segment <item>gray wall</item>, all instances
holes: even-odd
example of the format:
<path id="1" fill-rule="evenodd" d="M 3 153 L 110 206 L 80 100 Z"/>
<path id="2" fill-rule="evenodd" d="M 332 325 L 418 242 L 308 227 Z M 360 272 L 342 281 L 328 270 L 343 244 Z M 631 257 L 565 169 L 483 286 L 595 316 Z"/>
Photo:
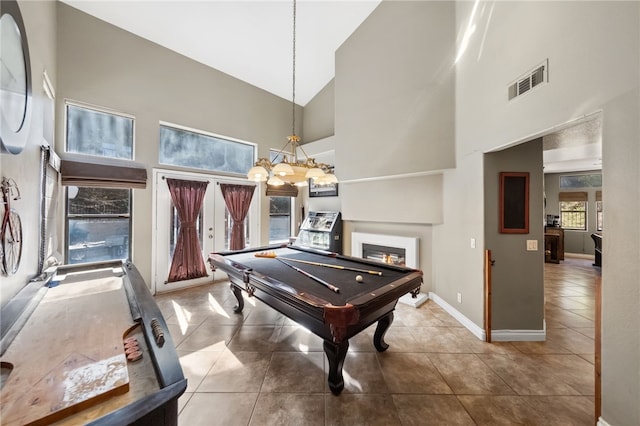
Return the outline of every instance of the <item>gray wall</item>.
<path id="1" fill-rule="evenodd" d="M 32 95 L 33 105 L 31 119 L 29 123 L 29 136 L 24 150 L 19 155 L 0 154 L 0 171 L 2 176 L 14 179 L 18 185 L 21 193 L 20 200 L 13 202 L 12 206 L 17 211 L 21 218 L 23 233 L 22 258 L 17 273 L 11 277 L 0 276 L 0 306 L 8 301 L 32 278 L 38 273 L 38 268 L 40 192 L 40 146 L 53 144 L 53 103 L 45 94 L 43 88 L 43 74 L 45 70 L 52 81 L 56 80 L 56 45 L 55 41 L 56 21 L 56 6 L 55 2 L 35 1 L 19 1 L 18 3 L 25 25 L 30 54 L 30 60 L 32 80 Z"/>
<path id="2" fill-rule="evenodd" d="M 336 53 L 335 104 L 335 147 L 336 173 L 340 179 L 340 196 L 345 226 L 345 251 L 351 251 L 350 232 L 364 232 L 416 237 L 420 238 L 420 266 L 425 272 L 424 292 L 431 289 L 433 266 L 431 252 L 433 223 L 442 223 L 442 170 L 454 166 L 454 74 L 452 64 L 455 49 L 454 2 L 389 2 L 383 1 L 351 37 L 345 41 Z"/>
<path id="3" fill-rule="evenodd" d="M 336 132 L 336 171 L 344 181 L 367 178 L 401 175 L 445 169 L 454 166 L 454 74 L 452 65 L 455 51 L 454 2 L 389 2 L 383 1 L 350 38 L 345 41 L 336 54 L 335 100 L 336 108 L 335 128 Z M 375 199 L 380 203 L 385 203 L 385 193 L 377 193 Z M 424 196 L 418 192 L 405 193 L 406 198 Z"/>
<path id="4" fill-rule="evenodd" d="M 564 247 L 566 253 L 573 253 L 594 255 L 595 247 L 591 234 L 596 232 L 596 191 L 603 189 L 600 187 L 592 187 L 588 188 L 575 189 L 575 191 L 587 192 L 588 196 L 587 209 L 587 231 L 564 230 Z M 560 176 L 568 175 L 591 174 L 601 174 L 601 171 L 584 171 L 586 172 L 565 173 L 559 174 L 555 173 L 551 174 L 545 174 L 544 178 L 545 186 L 546 203 L 545 214 L 559 215 L 559 184 Z"/>
<path id="5" fill-rule="evenodd" d="M 484 158 L 485 236 L 485 247 L 490 250 L 495 264 L 492 268 L 492 330 L 531 330 L 543 333 L 544 307 L 544 278 L 543 271 L 544 251 L 543 228 L 541 219 L 543 204 L 542 139 L 539 138 L 508 149 L 486 154 Z M 499 172 L 529 172 L 529 234 L 499 234 Z M 538 251 L 526 251 L 527 240 L 537 240 Z"/>
<path id="6" fill-rule="evenodd" d="M 333 78 L 329 83 L 304 106 L 303 117 L 302 144 L 315 141 L 335 135 L 335 109 L 334 105 L 335 99 L 335 82 Z"/>
<path id="7" fill-rule="evenodd" d="M 58 53 L 57 106 L 59 113 L 57 119 L 57 152 L 64 152 L 64 100 L 68 99 L 135 115 L 135 160 L 147 165 L 147 172 L 151 177 L 151 168 L 158 167 L 158 146 L 159 122 L 163 121 L 259 144 L 259 157 L 267 157 L 269 148 L 281 148 L 286 142 L 286 136 L 290 134 L 291 112 L 290 102 L 133 35 L 61 3 L 58 3 Z M 152 201 L 153 193 L 152 183 L 150 178 L 146 189 L 133 191 L 133 260 L 147 283 L 151 282 Z M 261 223 L 268 223 L 268 201 L 261 186 Z M 261 227 L 261 242 L 268 243 L 268 227 Z"/>

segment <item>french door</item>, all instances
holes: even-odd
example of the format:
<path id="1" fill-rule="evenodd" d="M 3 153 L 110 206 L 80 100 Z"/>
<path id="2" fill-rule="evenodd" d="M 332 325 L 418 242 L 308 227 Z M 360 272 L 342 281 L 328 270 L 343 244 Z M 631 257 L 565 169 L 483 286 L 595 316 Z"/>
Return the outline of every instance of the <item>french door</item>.
<path id="1" fill-rule="evenodd" d="M 209 253 L 229 249 L 229 238 L 232 220 L 227 209 L 219 187 L 219 183 L 243 183 L 247 181 L 225 178 L 202 174 L 154 169 L 153 173 L 154 197 L 152 251 L 153 293 L 160 293 L 202 284 L 213 280 L 224 279 L 226 274 L 218 271 L 212 272 L 207 261 Z M 167 178 L 196 181 L 204 181 L 208 183 L 202 207 L 196 225 L 203 257 L 207 268 L 208 276 L 200 278 L 168 283 L 168 276 L 179 228 L 179 221 L 177 215 L 166 180 Z M 247 218 L 246 224 L 247 246 L 256 245 L 259 238 L 258 193 L 256 190 Z"/>

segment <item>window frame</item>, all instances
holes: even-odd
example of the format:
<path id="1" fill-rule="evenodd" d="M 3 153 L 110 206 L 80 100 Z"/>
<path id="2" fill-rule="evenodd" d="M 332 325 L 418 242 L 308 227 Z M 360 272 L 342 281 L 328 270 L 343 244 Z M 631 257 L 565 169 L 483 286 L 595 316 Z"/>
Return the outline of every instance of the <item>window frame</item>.
<path id="1" fill-rule="evenodd" d="M 159 136 L 158 141 L 158 164 L 172 168 L 191 169 L 200 173 L 204 172 L 219 175 L 238 176 L 245 175 L 254 164 L 257 158 L 257 153 L 258 149 L 257 144 L 239 139 L 235 138 L 184 126 L 160 120 L 158 132 Z M 162 154 L 162 127 L 183 132 L 186 132 L 205 137 L 235 144 L 245 145 L 251 148 L 252 152 L 250 164 L 247 164 L 248 168 L 242 173 L 238 172 L 218 170 L 211 168 L 204 168 L 196 166 L 188 166 L 180 164 L 176 164 L 164 161 L 160 158 Z"/>
<path id="2" fill-rule="evenodd" d="M 64 153 L 76 153 L 86 155 L 90 155 L 99 158 L 105 158 L 125 160 L 134 160 L 136 144 L 135 136 L 136 130 L 136 121 L 134 115 L 107 108 L 71 100 L 65 100 L 64 115 L 65 113 L 64 122 Z M 69 106 L 85 109 L 104 114 L 114 115 L 123 118 L 130 119 L 132 123 L 131 130 L 131 154 L 129 158 L 118 157 L 105 155 L 88 154 L 80 151 L 69 151 L 68 142 L 68 123 L 69 117 L 68 110 Z"/>
<path id="3" fill-rule="evenodd" d="M 269 244 L 273 244 L 285 242 L 289 243 L 289 239 L 293 236 L 295 219 L 294 215 L 295 211 L 295 197 L 279 196 L 269 196 L 269 229 L 268 234 L 269 240 Z M 271 240 L 271 218 L 274 216 L 289 216 L 289 237 L 287 240 Z M 289 210 L 288 214 L 272 214 L 271 209 L 273 198 L 282 199 L 288 199 L 289 203 Z M 282 157 L 286 157 L 288 161 L 292 161 L 293 157 L 293 153 L 285 151 L 270 149 L 269 156 L 270 161 L 276 161 L 277 158 L 282 162 Z"/>
<path id="4" fill-rule="evenodd" d="M 136 123 L 135 116 L 106 108 L 91 105 L 69 100 L 65 100 L 64 132 L 65 152 L 88 155 L 99 158 L 122 160 L 133 160 L 135 149 L 135 129 Z M 113 115 L 129 119 L 131 120 L 130 144 L 130 158 L 119 157 L 104 155 L 87 154 L 80 151 L 68 151 L 69 116 L 68 112 L 69 106 L 90 110 L 103 114 Z M 132 189 L 112 186 L 107 183 L 103 186 L 92 186 L 92 187 L 104 189 L 114 189 L 127 190 L 128 194 L 128 213 L 106 214 L 69 214 L 69 190 L 73 185 L 66 187 L 64 193 L 64 227 L 65 231 L 64 242 L 64 254 L 66 263 L 87 263 L 85 262 L 72 262 L 70 255 L 70 247 L 71 243 L 70 232 L 70 225 L 72 220 L 101 218 L 110 219 L 128 219 L 127 228 L 128 232 L 127 239 L 127 260 L 131 260 L 132 256 L 133 240 L 133 211 L 134 195 Z M 110 260 L 123 259 L 121 258 L 114 258 Z"/>
<path id="5" fill-rule="evenodd" d="M 596 203 L 596 231 L 600 231 L 599 232 L 603 231 L 603 204 L 602 200 L 596 200 L 595 205 Z"/>
<path id="6" fill-rule="evenodd" d="M 564 201 L 559 201 L 560 222 L 560 226 L 565 230 L 578 231 L 588 231 L 588 201 L 577 200 L 569 201 Z M 564 213 L 571 213 L 573 214 L 578 213 L 582 213 L 583 218 L 584 227 L 569 227 L 566 223 L 564 219 Z M 581 210 L 563 209 L 563 203 L 581 203 L 583 207 Z"/>

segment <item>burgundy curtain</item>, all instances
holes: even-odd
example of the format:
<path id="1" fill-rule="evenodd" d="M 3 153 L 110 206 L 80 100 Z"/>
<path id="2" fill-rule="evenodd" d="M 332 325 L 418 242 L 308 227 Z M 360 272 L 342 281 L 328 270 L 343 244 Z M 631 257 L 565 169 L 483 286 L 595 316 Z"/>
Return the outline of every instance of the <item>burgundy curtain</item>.
<path id="1" fill-rule="evenodd" d="M 196 222 L 201 209 L 208 182 L 179 180 L 175 179 L 166 179 L 173 202 L 176 208 L 179 220 L 179 229 L 169 275 L 168 282 L 174 282 L 208 276 L 202 254 L 196 227 Z"/>
<path id="2" fill-rule="evenodd" d="M 239 250 L 245 247 L 244 222 L 247 215 L 252 198 L 255 189 L 255 185 L 247 185 L 219 184 L 228 210 L 233 220 L 229 246 L 229 250 Z"/>

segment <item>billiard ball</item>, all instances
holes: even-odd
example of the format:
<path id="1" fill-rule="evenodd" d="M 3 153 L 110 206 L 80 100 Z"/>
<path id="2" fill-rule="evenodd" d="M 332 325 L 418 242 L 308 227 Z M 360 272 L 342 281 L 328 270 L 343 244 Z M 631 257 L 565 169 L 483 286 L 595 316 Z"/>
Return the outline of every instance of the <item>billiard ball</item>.
<path id="1" fill-rule="evenodd" d="M 357 275 L 355 278 L 356 281 L 359 282 L 363 282 L 363 277 L 361 275 Z"/>

